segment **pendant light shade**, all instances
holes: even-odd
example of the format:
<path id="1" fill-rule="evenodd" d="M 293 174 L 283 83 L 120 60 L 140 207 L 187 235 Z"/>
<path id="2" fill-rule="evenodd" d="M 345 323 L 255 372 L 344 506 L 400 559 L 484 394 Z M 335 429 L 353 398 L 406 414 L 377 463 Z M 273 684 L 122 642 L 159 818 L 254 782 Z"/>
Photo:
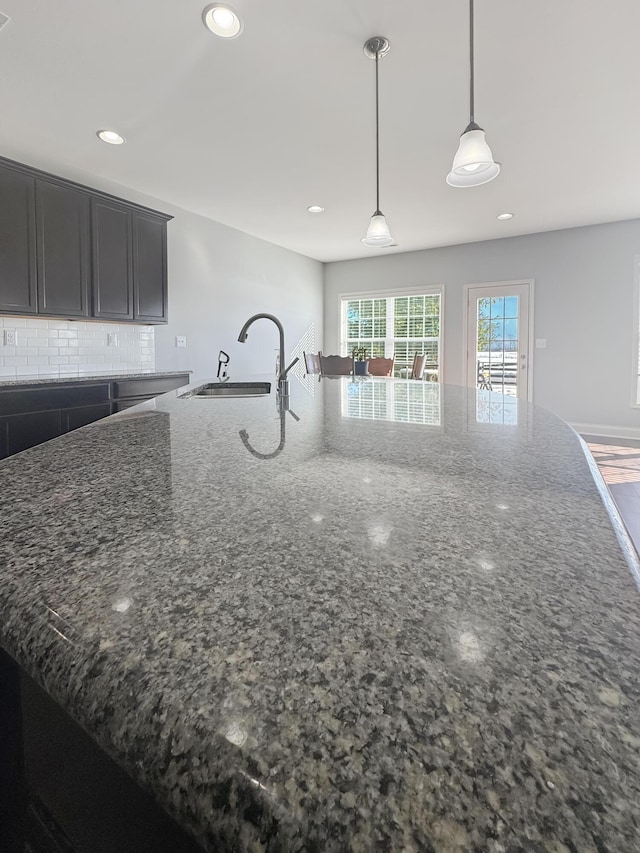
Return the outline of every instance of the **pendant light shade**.
<path id="1" fill-rule="evenodd" d="M 391 245 L 393 242 L 385 217 L 380 211 L 376 211 L 371 218 L 369 226 L 366 235 L 362 240 L 363 244 L 373 247 L 385 247 Z"/>
<path id="2" fill-rule="evenodd" d="M 483 129 L 475 121 L 474 115 L 475 107 L 474 74 L 474 0 L 469 0 L 470 42 L 470 122 L 460 138 L 460 143 L 453 162 L 452 169 L 446 180 L 449 185 L 457 187 L 464 187 L 477 186 L 491 181 L 499 174 L 501 165 L 494 160 Z"/>
<path id="3" fill-rule="evenodd" d="M 447 178 L 448 185 L 461 187 L 481 185 L 494 179 L 500 173 L 500 164 L 495 162 L 491 151 L 486 141 L 486 133 L 476 125 L 469 125 L 460 138 L 459 146 L 454 159 L 452 169 Z"/>
<path id="4" fill-rule="evenodd" d="M 388 39 L 382 37 L 372 37 L 365 42 L 364 47 L 365 55 L 375 60 L 375 66 L 376 72 L 375 76 L 376 114 L 376 208 L 371 218 L 366 235 L 361 241 L 365 246 L 380 248 L 391 246 L 394 242 L 385 218 L 380 210 L 379 199 L 379 117 L 378 94 L 378 66 L 379 58 L 387 53 L 390 47 Z"/>

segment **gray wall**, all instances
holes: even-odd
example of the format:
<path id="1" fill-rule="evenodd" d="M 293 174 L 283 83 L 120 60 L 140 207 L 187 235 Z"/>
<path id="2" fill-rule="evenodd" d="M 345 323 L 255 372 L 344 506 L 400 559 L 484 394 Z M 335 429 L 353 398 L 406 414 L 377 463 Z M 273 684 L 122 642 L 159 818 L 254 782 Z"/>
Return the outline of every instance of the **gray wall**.
<path id="1" fill-rule="evenodd" d="M 640 435 L 640 409 L 631 407 L 634 331 L 639 319 L 634 316 L 634 256 L 640 253 L 640 219 L 621 222 L 373 258 L 328 264 L 325 268 L 325 353 L 339 352 L 339 294 L 432 285 L 444 285 L 444 382 L 459 384 L 464 382 L 463 345 L 463 286 L 467 284 L 528 279 L 535 279 L 534 338 L 547 338 L 547 349 L 534 349 L 533 400 L 583 430 L 607 427 L 609 435 Z"/>
<path id="2" fill-rule="evenodd" d="M 241 344 L 236 340 L 244 321 L 257 311 L 275 314 L 284 325 L 287 354 L 313 323 L 316 350 L 322 347 L 323 288 L 323 267 L 320 263 L 184 210 L 173 211 L 165 205 L 161 208 L 175 213 L 175 219 L 168 224 L 170 303 L 169 325 L 155 327 L 156 367 L 160 369 L 188 368 L 194 371 L 193 379 L 216 376 L 218 350 L 223 349 L 231 356 L 229 375 L 237 376 L 248 373 L 274 372 L 278 341 L 277 329 L 272 323 L 262 320 L 252 326 L 246 343 Z M 186 335 L 187 349 L 175 348 L 175 335 Z"/>

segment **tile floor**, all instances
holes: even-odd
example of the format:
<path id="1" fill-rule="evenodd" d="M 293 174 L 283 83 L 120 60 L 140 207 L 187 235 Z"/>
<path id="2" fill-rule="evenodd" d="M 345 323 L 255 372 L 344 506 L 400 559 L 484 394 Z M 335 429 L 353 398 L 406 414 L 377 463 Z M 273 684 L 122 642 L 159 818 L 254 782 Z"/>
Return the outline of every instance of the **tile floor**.
<path id="1" fill-rule="evenodd" d="M 634 440 L 583 435 L 583 438 L 588 445 L 622 518 L 636 549 L 640 555 L 640 441 Z"/>

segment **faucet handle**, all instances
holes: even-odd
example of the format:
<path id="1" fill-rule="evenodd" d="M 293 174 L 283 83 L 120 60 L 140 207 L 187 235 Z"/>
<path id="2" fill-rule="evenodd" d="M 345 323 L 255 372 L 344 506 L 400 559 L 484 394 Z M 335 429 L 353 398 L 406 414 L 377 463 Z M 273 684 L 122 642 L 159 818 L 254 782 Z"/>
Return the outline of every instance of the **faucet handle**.
<path id="1" fill-rule="evenodd" d="M 299 356 L 296 356 L 292 361 L 285 369 L 280 371 L 279 377 L 281 380 L 285 380 L 288 374 L 291 369 L 299 360 Z"/>

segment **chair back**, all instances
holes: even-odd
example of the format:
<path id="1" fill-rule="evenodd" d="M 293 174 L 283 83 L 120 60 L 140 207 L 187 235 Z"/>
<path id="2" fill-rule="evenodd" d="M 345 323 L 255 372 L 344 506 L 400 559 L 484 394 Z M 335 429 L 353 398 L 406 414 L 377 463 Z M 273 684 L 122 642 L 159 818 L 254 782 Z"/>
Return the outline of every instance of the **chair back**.
<path id="1" fill-rule="evenodd" d="M 354 366 L 353 359 L 348 356 L 344 357 L 336 355 L 331 355 L 325 356 L 320 353 L 321 374 L 331 376 L 352 375 L 354 371 Z"/>
<path id="2" fill-rule="evenodd" d="M 426 365 L 427 358 L 427 354 L 415 354 L 410 378 L 413 379 L 422 380 L 423 378 Z"/>
<path id="3" fill-rule="evenodd" d="M 308 353 L 304 352 L 304 358 L 307 375 L 315 375 L 321 373 L 320 357 L 318 353 Z"/>
<path id="4" fill-rule="evenodd" d="M 370 358 L 368 364 L 368 373 L 373 376 L 388 377 L 393 375 L 393 370 L 395 357 L 389 358 L 378 357 L 374 358 Z"/>

